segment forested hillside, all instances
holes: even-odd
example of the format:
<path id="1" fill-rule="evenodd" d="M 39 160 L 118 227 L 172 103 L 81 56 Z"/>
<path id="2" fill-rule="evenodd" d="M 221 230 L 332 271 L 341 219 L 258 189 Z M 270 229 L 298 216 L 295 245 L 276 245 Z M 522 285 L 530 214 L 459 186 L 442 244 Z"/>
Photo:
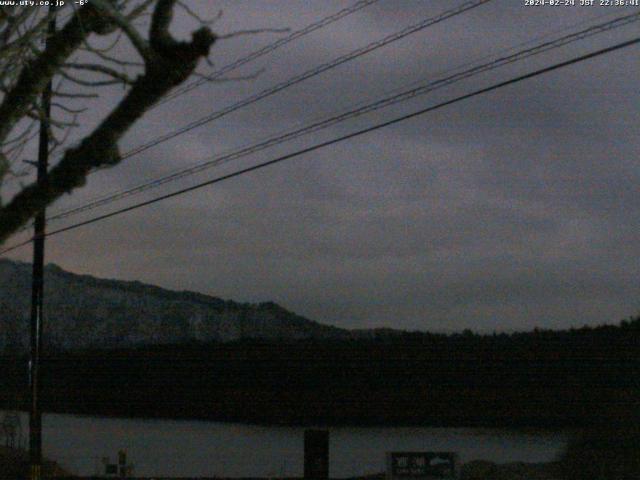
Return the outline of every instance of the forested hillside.
<path id="1" fill-rule="evenodd" d="M 607 419 L 635 421 L 640 418 L 640 319 L 632 319 L 617 326 L 482 336 L 471 334 L 440 335 L 409 333 L 363 340 L 274 342 L 244 341 L 232 343 L 150 347 L 135 349 L 73 351 L 49 356 L 45 361 L 45 407 L 50 411 L 126 416 L 217 419 L 282 424 L 408 424 L 460 426 L 575 426 L 597 423 Z M 7 404 L 26 388 L 26 358 L 5 356 L 2 360 L 3 403 Z"/>

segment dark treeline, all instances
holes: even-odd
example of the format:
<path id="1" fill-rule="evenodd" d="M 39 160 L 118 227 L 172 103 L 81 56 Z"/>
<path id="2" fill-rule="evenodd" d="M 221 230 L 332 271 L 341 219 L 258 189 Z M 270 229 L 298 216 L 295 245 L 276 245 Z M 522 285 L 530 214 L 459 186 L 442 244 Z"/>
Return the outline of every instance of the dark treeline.
<path id="1" fill-rule="evenodd" d="M 343 341 L 302 341 L 282 343 L 247 340 L 224 344 L 156 346 L 133 349 L 79 351 L 50 353 L 44 360 L 44 404 L 47 411 L 137 417 L 194 418 L 276 424 L 307 424 L 578 427 L 610 420 L 637 421 L 640 417 L 640 317 L 614 326 L 510 334 L 476 335 L 468 331 L 452 335 L 379 332 L 366 339 Z M 18 402 L 25 406 L 27 381 L 25 356 L 0 356 L 0 402 L 6 407 Z"/>

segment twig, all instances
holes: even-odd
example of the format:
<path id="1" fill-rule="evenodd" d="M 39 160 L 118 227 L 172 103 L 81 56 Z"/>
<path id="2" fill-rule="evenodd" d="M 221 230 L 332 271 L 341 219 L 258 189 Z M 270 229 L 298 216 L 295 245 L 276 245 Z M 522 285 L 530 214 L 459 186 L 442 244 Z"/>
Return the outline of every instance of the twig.
<path id="1" fill-rule="evenodd" d="M 51 105 L 52 108 L 58 108 L 66 112 L 71 114 L 75 114 L 84 113 L 87 109 L 88 108 L 74 109 L 56 102 L 52 102 Z"/>
<path id="2" fill-rule="evenodd" d="M 125 74 L 117 71 L 109 67 L 102 65 L 98 64 L 86 63 L 66 63 L 64 67 L 73 69 L 90 71 L 100 73 L 109 76 L 126 84 L 132 84 L 134 80 L 129 77 Z"/>
<path id="3" fill-rule="evenodd" d="M 60 69 L 59 74 L 71 82 L 82 86 L 95 87 L 107 86 L 122 83 L 122 81 L 116 79 L 100 81 L 95 81 L 82 79 L 74 76 L 63 70 L 65 69 Z"/>
<path id="4" fill-rule="evenodd" d="M 186 3 L 182 1 L 178 1 L 177 3 L 186 13 L 197 21 L 200 25 L 205 26 L 211 26 L 215 24 L 223 15 L 223 11 L 219 10 L 216 16 L 208 20 L 204 19 L 189 7 Z"/>

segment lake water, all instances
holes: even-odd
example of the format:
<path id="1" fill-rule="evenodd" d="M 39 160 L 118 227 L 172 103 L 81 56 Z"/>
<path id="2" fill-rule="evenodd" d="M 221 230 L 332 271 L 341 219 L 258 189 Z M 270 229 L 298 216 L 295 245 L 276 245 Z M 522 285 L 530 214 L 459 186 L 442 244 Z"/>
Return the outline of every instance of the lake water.
<path id="1" fill-rule="evenodd" d="M 125 449 L 130 462 L 135 465 L 134 474 L 142 476 L 220 476 L 236 477 L 303 476 L 303 443 L 304 427 L 270 427 L 218 422 L 120 419 L 51 414 L 43 417 L 43 448 L 45 456 L 57 461 L 75 474 L 91 475 L 102 471 L 102 457 L 108 457 L 115 463 L 118 450 Z M 403 428 L 386 427 L 374 428 L 330 427 L 330 477 L 344 477 L 384 471 L 385 451 L 458 451 L 462 462 L 479 459 L 501 462 L 521 461 L 536 462 L 552 460 L 560 453 L 566 442 L 566 434 L 534 431 L 518 431 L 460 428 Z M 22 443 L 26 443 L 28 424 L 27 415 L 22 415 Z"/>

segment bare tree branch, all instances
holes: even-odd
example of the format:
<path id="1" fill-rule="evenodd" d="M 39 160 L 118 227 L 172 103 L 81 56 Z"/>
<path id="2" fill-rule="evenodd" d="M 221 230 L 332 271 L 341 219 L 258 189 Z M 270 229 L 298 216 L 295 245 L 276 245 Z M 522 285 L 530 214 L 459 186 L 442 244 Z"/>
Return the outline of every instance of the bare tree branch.
<path id="1" fill-rule="evenodd" d="M 96 87 L 107 86 L 122 83 L 121 81 L 116 79 L 106 80 L 86 80 L 70 74 L 63 69 L 58 72 L 62 77 L 77 85 L 91 87 Z"/>
<path id="2" fill-rule="evenodd" d="M 50 137 L 51 141 L 51 147 L 49 151 L 50 154 L 56 151 L 60 147 L 66 144 L 72 131 L 73 130 L 69 128 L 64 130 L 63 138 L 58 139 L 56 135 L 52 133 Z M 73 119 L 74 124 L 77 120 L 78 114 L 74 114 Z"/>
<path id="3" fill-rule="evenodd" d="M 197 21 L 203 26 L 211 26 L 217 22 L 223 15 L 223 11 L 219 10 L 216 16 L 210 19 L 204 19 L 194 11 L 183 1 L 178 1 L 177 3 L 186 13 Z"/>
<path id="4" fill-rule="evenodd" d="M 25 136 L 26 138 L 37 123 L 33 121 L 29 123 L 29 124 L 24 130 L 24 131 L 15 137 L 11 139 L 6 140 L 3 144 L 3 146 L 10 145 L 19 141 L 24 140 Z"/>
<path id="5" fill-rule="evenodd" d="M 41 121 L 45 120 L 52 126 L 57 127 L 61 129 L 78 126 L 78 124 L 73 122 L 68 122 L 51 118 L 46 115 L 39 107 L 35 107 L 25 115 L 35 120 Z"/>
<path id="6" fill-rule="evenodd" d="M 206 57 L 217 37 L 205 26 L 194 32 L 190 42 L 176 41 L 168 32 L 176 0 L 158 0 L 152 16 L 148 44 L 145 40 L 144 73 L 136 79 L 123 99 L 92 133 L 83 139 L 78 146 L 67 150 L 60 161 L 50 172 L 48 184 L 44 186 L 35 183 L 25 187 L 5 206 L 0 209 L 0 244 L 27 222 L 36 213 L 61 196 L 84 184 L 87 176 L 92 169 L 116 164 L 121 160 L 117 143 L 124 134 L 147 110 L 173 88 L 186 80 L 195 70 L 200 59 Z M 121 29 L 124 17 L 109 3 L 102 0 L 92 0 L 92 4 L 108 17 L 103 23 L 115 22 Z M 71 51 L 67 43 L 65 53 L 53 59 L 48 57 L 43 68 L 50 78 L 56 67 L 60 68 Z M 83 39 L 82 30 L 76 20 L 73 32 L 76 36 L 72 45 L 77 49 Z M 54 54 L 47 49 L 43 55 L 49 57 Z M 24 115 L 29 113 L 22 105 L 21 111 Z M 38 89 L 32 84 L 29 93 Z M 0 119 L 3 114 L 0 107 Z"/>
<path id="7" fill-rule="evenodd" d="M 18 120 L 26 114 L 29 107 L 33 103 L 52 77 L 66 60 L 79 46 L 87 34 L 85 28 L 89 25 L 90 31 L 103 32 L 109 27 L 108 22 L 95 11 L 90 3 L 79 9 L 78 14 L 71 19 L 68 23 L 49 40 L 49 45 L 42 54 L 31 61 L 24 67 L 15 85 L 5 96 L 0 106 L 0 143 L 4 140 Z M 81 21 L 85 26 L 81 26 Z"/>
<path id="8" fill-rule="evenodd" d="M 52 102 L 51 105 L 52 108 L 58 108 L 69 114 L 79 114 L 84 112 L 87 111 L 87 108 L 75 109 L 69 107 L 56 102 Z"/>
<path id="9" fill-rule="evenodd" d="M 134 80 L 127 76 L 126 74 L 101 64 L 85 63 L 79 63 L 69 62 L 64 65 L 65 68 L 70 68 L 79 70 L 83 70 L 100 73 L 111 77 L 115 80 L 121 83 L 129 84 L 133 84 Z"/>
<path id="10" fill-rule="evenodd" d="M 131 22 L 139 17 L 144 14 L 148 9 L 156 0 L 145 0 L 125 16 Z"/>
<path id="11" fill-rule="evenodd" d="M 80 50 L 84 50 L 98 54 L 99 53 L 105 53 L 110 51 L 118 44 L 122 37 L 122 32 L 119 30 L 114 40 L 108 45 L 104 47 L 98 48 L 91 44 L 88 37 L 84 42 L 85 47 L 80 47 Z"/>
<path id="12" fill-rule="evenodd" d="M 148 43 L 138 32 L 132 25 L 130 21 L 126 18 L 107 0 L 92 0 L 92 5 L 99 9 L 102 13 L 110 18 L 127 36 L 145 62 L 150 60 L 151 52 Z"/>

